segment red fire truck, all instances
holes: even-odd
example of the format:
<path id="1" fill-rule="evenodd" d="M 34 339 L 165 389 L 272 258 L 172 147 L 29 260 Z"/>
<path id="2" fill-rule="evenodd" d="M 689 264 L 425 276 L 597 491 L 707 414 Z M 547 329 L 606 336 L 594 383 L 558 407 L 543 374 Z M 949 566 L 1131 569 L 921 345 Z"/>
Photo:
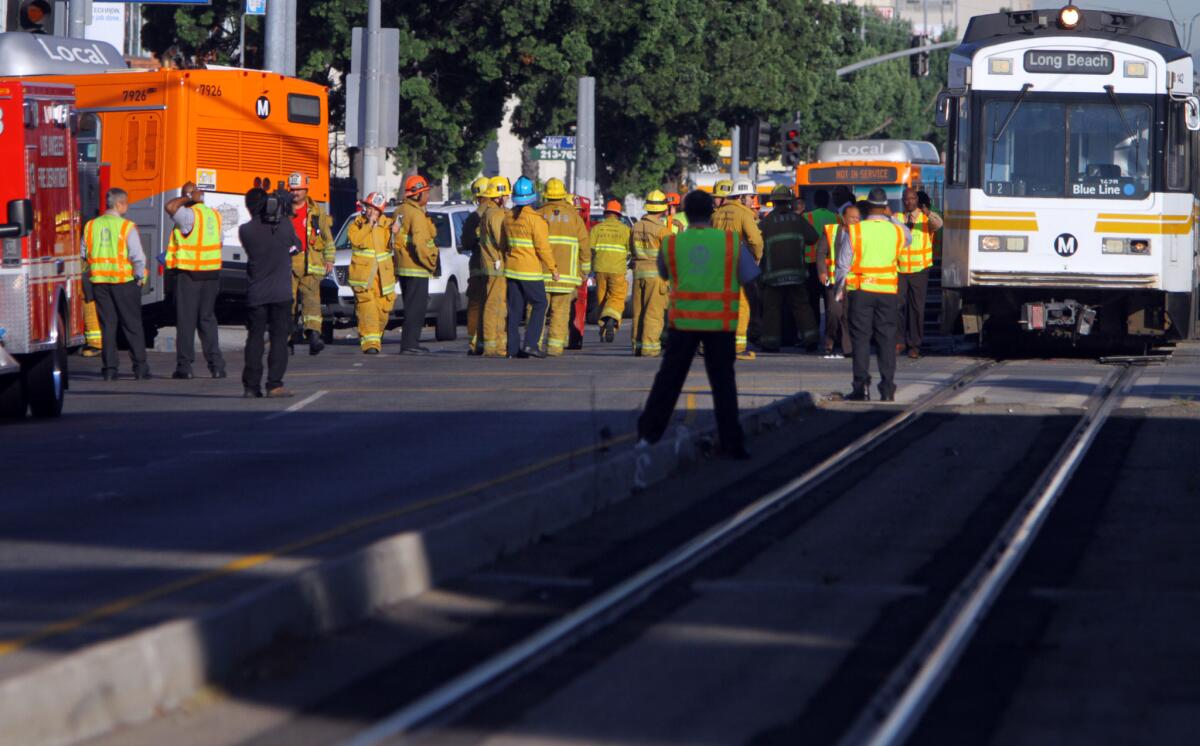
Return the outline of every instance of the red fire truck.
<path id="1" fill-rule="evenodd" d="M 76 168 L 74 88 L 69 86 L 0 77 L 0 209 L 4 223 L 0 225 L 0 418 L 20 418 L 29 410 L 37 417 L 55 417 L 61 413 L 67 379 L 68 350 L 83 344 L 79 193 Z"/>

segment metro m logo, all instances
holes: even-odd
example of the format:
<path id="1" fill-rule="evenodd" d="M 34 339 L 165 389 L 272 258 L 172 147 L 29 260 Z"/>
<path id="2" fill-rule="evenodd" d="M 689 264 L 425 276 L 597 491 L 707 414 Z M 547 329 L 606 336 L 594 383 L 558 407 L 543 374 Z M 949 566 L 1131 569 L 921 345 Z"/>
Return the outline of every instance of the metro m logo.
<path id="1" fill-rule="evenodd" d="M 1054 249 L 1059 256 L 1065 257 L 1069 257 L 1075 254 L 1078 249 L 1078 241 L 1072 234 L 1064 233 L 1055 238 Z"/>
<path id="2" fill-rule="evenodd" d="M 255 107 L 257 117 L 264 120 L 270 117 L 271 107 L 270 100 L 265 96 L 260 96 L 256 101 Z"/>

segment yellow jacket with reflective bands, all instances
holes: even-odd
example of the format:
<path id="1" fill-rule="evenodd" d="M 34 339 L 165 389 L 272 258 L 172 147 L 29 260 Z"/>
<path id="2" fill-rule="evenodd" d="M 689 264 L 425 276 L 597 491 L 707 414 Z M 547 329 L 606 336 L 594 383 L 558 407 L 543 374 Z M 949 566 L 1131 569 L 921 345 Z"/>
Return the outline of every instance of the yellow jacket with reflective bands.
<path id="1" fill-rule="evenodd" d="M 437 266 L 439 252 L 435 242 L 436 228 L 424 209 L 412 200 L 406 200 L 399 209 L 400 230 L 393 238 L 396 276 L 417 277 L 431 277 Z"/>
<path id="2" fill-rule="evenodd" d="M 174 228 L 170 236 L 166 253 L 166 268 L 192 272 L 214 272 L 220 270 L 222 263 L 221 252 L 223 241 L 223 232 L 220 214 L 202 203 L 197 203 L 191 206 L 194 217 L 193 227 L 188 235 L 184 236 L 178 227 Z"/>
<path id="3" fill-rule="evenodd" d="M 610 215 L 592 227 L 590 234 L 590 243 L 593 254 L 592 263 L 592 270 L 597 273 L 624 275 L 628 267 L 631 230 L 620 218 Z"/>
<path id="4" fill-rule="evenodd" d="M 469 273 L 472 277 L 486 275 L 483 271 L 483 258 L 480 249 L 480 233 L 483 217 L 488 208 L 488 203 L 485 201 L 478 204 L 477 208 L 467 218 L 462 225 L 461 246 L 462 250 L 470 252 L 469 265 Z"/>
<path id="5" fill-rule="evenodd" d="M 505 257 L 504 276 L 509 279 L 528 281 L 545 281 L 558 269 L 549 242 L 549 234 L 546 222 L 532 206 L 513 211 L 504 218 L 501 243 Z"/>
<path id="6" fill-rule="evenodd" d="M 734 200 L 729 200 L 714 212 L 711 222 L 713 228 L 734 232 L 740 236 L 748 245 L 756 261 L 761 260 L 764 249 L 764 241 L 753 211 L 741 203 Z"/>
<path id="7" fill-rule="evenodd" d="M 634 279 L 659 279 L 658 261 L 662 240 L 670 234 L 664 222 L 665 214 L 646 214 L 634 226 L 631 233 L 631 248 L 634 258 Z"/>
<path id="8" fill-rule="evenodd" d="M 323 206 L 307 197 L 307 212 L 305 244 L 307 248 L 305 255 L 305 263 L 300 269 L 310 275 L 325 277 L 325 264 L 335 262 L 336 247 L 332 233 L 332 219 Z"/>
<path id="9" fill-rule="evenodd" d="M 571 292 L 582 284 L 583 279 L 591 270 L 591 252 L 588 230 L 576 207 L 562 200 L 554 200 L 544 205 L 538 211 L 547 224 L 550 246 L 560 273 L 560 279 L 557 283 L 552 279 L 546 280 L 546 290 L 551 293 L 562 293 Z"/>
<path id="10" fill-rule="evenodd" d="M 347 233 L 352 252 L 347 282 L 356 293 L 369 291 L 377 275 L 383 296 L 395 293 L 395 274 L 391 246 L 393 218 L 382 216 L 376 225 L 372 228 L 366 218 L 360 215 L 353 218 Z"/>

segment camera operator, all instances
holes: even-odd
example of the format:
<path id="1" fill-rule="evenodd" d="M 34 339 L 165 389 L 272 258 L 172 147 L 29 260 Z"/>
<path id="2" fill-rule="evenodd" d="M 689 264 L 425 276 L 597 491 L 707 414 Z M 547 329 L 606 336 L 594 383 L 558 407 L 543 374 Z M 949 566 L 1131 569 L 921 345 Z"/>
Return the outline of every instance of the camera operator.
<path id="1" fill-rule="evenodd" d="M 288 207 L 292 200 L 285 188 L 268 194 L 269 182 L 246 193 L 246 206 L 252 219 L 239 227 L 239 236 L 248 258 L 248 328 L 243 376 L 244 398 L 258 398 L 264 396 L 261 387 L 263 371 L 264 331 L 270 334 L 270 347 L 267 363 L 266 397 L 292 397 L 294 395 L 282 385 L 289 355 L 288 340 L 291 329 L 293 296 L 291 292 L 292 257 L 302 249 L 302 244 L 288 216 Z"/>

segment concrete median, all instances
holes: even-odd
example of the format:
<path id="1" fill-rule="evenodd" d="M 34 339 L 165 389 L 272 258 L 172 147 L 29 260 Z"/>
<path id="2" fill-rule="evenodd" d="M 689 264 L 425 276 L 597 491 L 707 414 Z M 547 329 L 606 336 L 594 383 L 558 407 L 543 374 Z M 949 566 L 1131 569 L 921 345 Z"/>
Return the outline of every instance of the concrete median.
<path id="1" fill-rule="evenodd" d="M 591 451 L 590 462 L 541 483 L 539 472 L 529 475 L 518 492 L 488 501 L 425 527 L 406 531 L 378 541 L 337 560 L 327 561 L 234 599 L 217 610 L 198 617 L 170 621 L 72 653 L 55 662 L 0 682 L 0 746 L 69 745 L 123 726 L 139 723 L 176 707 L 203 688 L 227 678 L 241 661 L 279 639 L 320 636 L 369 616 L 374 610 L 411 598 L 437 584 L 483 566 L 628 497 L 635 490 L 634 473 L 639 470 L 645 486 L 663 481 L 694 460 L 702 442 L 716 438 L 712 430 L 681 430 L 639 455 L 627 442 Z M 741 415 L 748 437 L 775 429 L 816 404 L 808 393 L 803 392 Z"/>

